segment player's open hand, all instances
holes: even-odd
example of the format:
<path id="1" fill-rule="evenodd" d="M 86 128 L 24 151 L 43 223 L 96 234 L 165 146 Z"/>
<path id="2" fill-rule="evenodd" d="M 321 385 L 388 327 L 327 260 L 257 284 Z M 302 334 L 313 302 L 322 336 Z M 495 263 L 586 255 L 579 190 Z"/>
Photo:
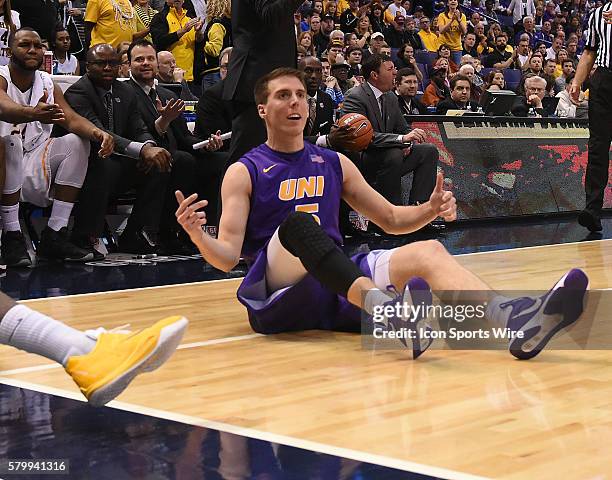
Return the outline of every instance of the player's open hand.
<path id="1" fill-rule="evenodd" d="M 206 225 L 207 221 L 205 212 L 199 210 L 203 208 L 208 204 L 207 200 L 196 201 L 199 196 L 195 193 L 186 198 L 181 191 L 177 190 L 175 193 L 179 206 L 175 213 L 178 222 L 194 243 L 202 237 L 203 233 L 203 226 Z"/>
<path id="2" fill-rule="evenodd" d="M 36 106 L 33 107 L 32 118 L 33 121 L 38 121 L 45 124 L 54 124 L 64 120 L 65 118 L 64 112 L 58 104 L 47 104 L 48 94 L 47 90 L 44 90 L 43 94 L 38 101 Z"/>
<path id="3" fill-rule="evenodd" d="M 437 216 L 441 217 L 446 221 L 452 221 L 456 220 L 456 200 L 452 192 L 443 190 L 443 174 L 438 172 L 435 186 L 429 200 L 430 205 L 432 209 Z"/>
<path id="4" fill-rule="evenodd" d="M 185 105 L 184 101 L 180 99 L 169 99 L 164 106 L 158 97 L 156 100 L 156 104 L 158 112 L 164 121 L 168 124 L 177 118 L 184 111 Z"/>
<path id="5" fill-rule="evenodd" d="M 93 135 L 96 142 L 100 143 L 100 148 L 97 155 L 101 158 L 106 158 L 111 155 L 114 149 L 114 138 L 108 133 L 99 129 L 95 129 Z"/>

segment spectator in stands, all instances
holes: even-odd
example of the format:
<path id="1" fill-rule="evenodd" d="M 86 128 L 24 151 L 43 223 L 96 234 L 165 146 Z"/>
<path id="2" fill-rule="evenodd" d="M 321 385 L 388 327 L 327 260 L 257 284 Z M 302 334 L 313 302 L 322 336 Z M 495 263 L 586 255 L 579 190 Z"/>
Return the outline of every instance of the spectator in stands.
<path id="1" fill-rule="evenodd" d="M 407 17 L 405 24 L 405 35 L 406 43 L 408 43 L 412 46 L 414 50 L 423 50 L 424 46 L 421 38 L 418 34 L 416 26 L 416 20 L 412 17 Z"/>
<path id="2" fill-rule="evenodd" d="M 321 19 L 320 24 L 320 28 L 318 32 L 314 34 L 313 40 L 316 48 L 317 48 L 317 55 L 321 56 L 323 52 L 327 47 L 330 41 L 330 35 L 334 28 L 334 17 L 326 14 Z M 311 22 L 312 25 L 312 19 Z"/>
<path id="3" fill-rule="evenodd" d="M 561 92 L 565 90 L 566 84 L 571 75 L 572 79 L 575 72 L 574 65 L 571 59 L 565 59 L 562 64 L 562 74 L 556 79 L 555 84 L 555 91 L 556 97 Z"/>
<path id="4" fill-rule="evenodd" d="M 395 18 L 399 15 L 405 18 L 409 14 L 402 5 L 402 0 L 393 0 L 393 2 L 388 5 L 384 13 L 384 19 L 386 23 L 391 25 L 395 20 Z"/>
<path id="5" fill-rule="evenodd" d="M 467 23 L 467 33 L 473 33 L 476 25 L 481 22 L 481 17 L 478 11 L 472 11 L 470 15 L 470 19 Z"/>
<path id="6" fill-rule="evenodd" d="M 515 45 L 524 34 L 528 35 L 529 43 L 530 46 L 535 46 L 535 40 L 536 42 L 535 34 L 536 34 L 534 18 L 531 16 L 526 16 L 523 20 L 523 31 L 519 31 L 515 36 Z"/>
<path id="7" fill-rule="evenodd" d="M 209 88 L 220 80 L 220 55 L 222 51 L 232 45 L 231 5 L 230 0 L 208 0 L 207 7 L 207 25 L 203 35 L 203 45 L 204 61 L 201 87 L 203 91 Z M 196 58 L 196 64 L 200 61 Z"/>
<path id="8" fill-rule="evenodd" d="M 555 79 L 559 78 L 562 74 L 562 66 L 564 61 L 569 59 L 568 58 L 568 54 L 566 49 L 562 48 L 561 48 L 557 54 L 556 61 L 555 72 L 554 70 L 553 75 Z"/>
<path id="9" fill-rule="evenodd" d="M 386 42 L 381 45 L 380 52 L 381 55 L 389 56 L 390 58 L 391 54 L 391 48 Z"/>
<path id="10" fill-rule="evenodd" d="M 559 51 L 563 46 L 563 40 L 561 37 L 557 36 L 553 41 L 552 45 L 546 50 L 546 59 L 551 59 L 556 61 L 557 55 Z"/>
<path id="11" fill-rule="evenodd" d="M 355 32 L 350 34 L 357 37 L 357 44 L 361 49 L 365 48 L 368 44 L 370 37 L 372 33 L 369 16 L 363 14 L 359 19 Z"/>
<path id="12" fill-rule="evenodd" d="M 467 20 L 465 14 L 462 13 L 458 7 L 458 0 L 447 0 L 447 5 L 445 11 L 438 16 L 439 38 L 441 44 L 448 46 L 452 53 L 453 61 L 457 66 L 460 62 L 462 47 L 461 38 L 467 31 Z"/>
<path id="13" fill-rule="evenodd" d="M 349 0 L 349 8 L 344 11 L 340 16 L 340 29 L 346 34 L 355 31 L 361 16 L 364 15 L 368 5 L 361 7 L 359 5 L 359 0 Z"/>
<path id="14" fill-rule="evenodd" d="M 430 83 L 426 88 L 424 94 L 421 99 L 422 103 L 427 106 L 437 106 L 438 103 L 445 98 L 450 95 L 450 90 L 446 83 L 446 79 L 447 71 L 442 65 L 435 65 L 432 69 L 430 76 Z"/>
<path id="15" fill-rule="evenodd" d="M 489 68 L 505 69 L 510 67 L 514 62 L 516 60 L 517 52 L 511 53 L 506 50 L 506 38 L 504 34 L 500 33 L 495 38 L 496 46 L 495 51 L 487 56 L 484 61 L 484 65 Z"/>
<path id="16" fill-rule="evenodd" d="M 136 0 L 133 4 L 136 17 L 136 31 L 133 37 L 135 39 L 144 38 L 152 42 L 152 38 L 150 34 L 150 25 L 152 18 L 159 12 L 150 6 L 150 0 Z"/>
<path id="17" fill-rule="evenodd" d="M 544 21 L 548 21 L 552 22 L 555 19 L 558 7 L 557 6 L 553 0 L 550 0 L 546 2 L 545 9 L 543 16 L 544 17 Z"/>
<path id="18" fill-rule="evenodd" d="M 333 30 L 330 34 L 330 42 L 334 41 L 335 40 L 342 42 L 344 45 L 344 32 L 340 31 L 342 30 Z"/>
<path id="19" fill-rule="evenodd" d="M 464 35 L 462 55 L 469 55 L 473 57 L 477 57 L 479 56 L 476 45 L 476 36 L 474 32 L 469 32 Z"/>
<path id="20" fill-rule="evenodd" d="M 314 0 L 312 3 L 312 12 L 322 16 L 323 13 L 323 8 L 324 10 L 323 1 L 321 0 Z"/>
<path id="21" fill-rule="evenodd" d="M 117 78 L 129 78 L 130 75 L 129 62 L 127 55 L 127 50 L 125 51 L 118 52 L 120 64 L 118 73 Z"/>
<path id="22" fill-rule="evenodd" d="M 511 15 L 514 25 L 514 32 L 518 31 L 522 29 L 522 19 L 527 16 L 531 16 L 533 18 L 535 14 L 535 5 L 534 0 L 512 0 L 510 3 L 506 12 L 507 15 Z"/>
<path id="23" fill-rule="evenodd" d="M 209 202 L 206 210 L 208 225 L 217 225 L 217 201 L 221 178 L 227 155 L 214 152 L 223 145 L 219 137 L 220 131 L 208 137 L 210 143 L 202 149 L 194 151 L 192 147 L 204 139 L 191 134 L 183 117 L 184 103 L 170 91 L 154 83 L 157 72 L 157 53 L 151 43 L 143 39 L 133 43 L 128 52 L 130 62 L 131 78 L 128 82 L 137 100 L 136 104 L 140 114 L 148 130 L 153 136 L 157 145 L 164 146 L 172 156 L 172 167 L 160 223 L 159 234 L 161 252 L 167 254 L 189 254 L 193 251 L 187 239 L 179 235 L 179 227 L 173 214 L 176 208 L 175 191 L 184 189 L 191 194 L 197 191 Z M 203 188 L 204 183 L 209 188 Z"/>
<path id="24" fill-rule="evenodd" d="M 436 113 L 439 115 L 445 115 L 450 110 L 468 110 L 475 111 L 477 107 L 470 102 L 471 88 L 471 83 L 468 77 L 464 75 L 458 74 L 451 79 L 451 92 L 449 96 L 439 102 L 437 105 Z M 471 68 L 471 66 L 465 66 Z"/>
<path id="25" fill-rule="evenodd" d="M 557 65 L 554 60 L 546 60 L 544 63 L 542 75 L 539 75 L 547 81 L 546 96 L 554 96 L 555 74 L 556 69 Z"/>
<path id="26" fill-rule="evenodd" d="M 505 79 L 504 75 L 502 71 L 498 69 L 494 69 L 489 72 L 486 79 L 484 90 L 501 90 L 505 89 Z"/>
<path id="27" fill-rule="evenodd" d="M 371 30 L 373 32 L 382 32 L 385 26 L 384 23 L 383 12 L 383 8 L 381 4 L 376 2 L 371 5 L 371 11 L 369 15 Z"/>
<path id="28" fill-rule="evenodd" d="M 397 73 L 395 80 L 395 93 L 397 96 L 400 109 L 403 115 L 423 115 L 427 114 L 427 107 L 418 99 L 416 97 L 418 90 L 418 85 L 419 81 L 415 71 L 410 68 L 402 68 Z"/>
<path id="29" fill-rule="evenodd" d="M 531 51 L 528 37 L 521 37 L 516 48 L 515 62 L 514 60 L 513 68 L 523 70 L 528 63 L 530 56 Z"/>
<path id="30" fill-rule="evenodd" d="M 339 22 L 340 14 L 341 13 L 338 8 L 338 2 L 335 0 L 327 0 L 324 5 L 324 15 L 328 15 L 331 16 L 335 23 Z"/>
<path id="31" fill-rule="evenodd" d="M 331 65 L 331 73 L 337 80 L 338 85 L 343 95 L 344 94 L 355 85 L 355 81 L 349 78 L 350 65 L 344 61 Z"/>
<path id="32" fill-rule="evenodd" d="M 386 43 L 383 33 L 379 32 L 376 32 L 371 35 L 370 39 L 370 43 L 369 47 L 363 50 L 363 61 L 362 63 L 366 61 L 368 57 L 374 54 L 380 53 L 382 46 Z"/>
<path id="33" fill-rule="evenodd" d="M 157 58 L 158 64 L 158 73 L 157 78 L 159 82 L 169 84 L 177 83 L 181 85 L 181 90 L 180 99 L 192 101 L 198 99 L 191 92 L 184 78 L 184 71 L 179 67 L 177 67 L 175 59 L 171 52 L 165 51 L 160 51 Z M 129 67 L 129 59 L 128 61 L 128 69 Z"/>
<path id="34" fill-rule="evenodd" d="M 71 42 L 69 32 L 63 27 L 59 26 L 52 34 L 52 38 L 50 44 L 54 58 L 53 74 L 68 75 L 80 75 L 80 69 L 78 61 L 76 57 L 69 53 Z"/>
<path id="35" fill-rule="evenodd" d="M 329 95 L 332 99 L 334 103 L 334 108 L 339 108 L 344 100 L 344 96 L 340 86 L 338 82 L 337 78 L 331 75 L 331 66 L 327 59 L 321 59 L 323 75 L 322 74 L 323 82 L 321 89 Z"/>
<path id="36" fill-rule="evenodd" d="M 109 44 L 115 48 L 123 41 L 131 42 L 136 31 L 136 20 L 134 10 L 129 0 L 88 0 L 85 16 L 85 26 L 87 42 L 90 46 L 101 44 Z"/>
<path id="37" fill-rule="evenodd" d="M 574 68 L 577 68 L 577 65 L 580 58 L 580 55 L 578 55 L 577 50 L 578 42 L 575 40 L 569 40 L 567 45 L 567 49 L 568 59 L 572 60 L 573 64 L 574 64 Z"/>
<path id="38" fill-rule="evenodd" d="M 480 102 L 480 98 L 483 90 L 480 86 L 476 86 L 474 80 L 477 76 L 474 67 L 471 65 L 467 64 L 460 67 L 458 74 L 463 76 L 467 78 L 470 82 L 470 94 L 469 98 L 472 104 L 476 105 Z M 452 92 L 452 80 L 451 82 L 451 94 Z"/>
<path id="39" fill-rule="evenodd" d="M 344 53 L 343 55 L 344 48 L 344 44 L 339 40 L 332 40 L 329 45 L 326 52 L 326 56 L 331 66 L 338 62 L 344 62 Z"/>
<path id="40" fill-rule="evenodd" d="M 304 137 L 314 143 L 319 136 L 329 134 L 334 121 L 334 102 L 330 96 L 319 88 L 322 82 L 322 69 L 320 60 L 315 57 L 309 56 L 303 59 L 297 66 L 305 75 L 309 107 L 309 118 L 305 126 L 304 133 Z"/>
<path id="41" fill-rule="evenodd" d="M 523 70 L 523 76 L 530 74 L 537 75 L 543 75 L 543 64 L 542 55 L 538 52 L 534 52 L 531 56 L 527 65 L 527 68 Z"/>
<path id="42" fill-rule="evenodd" d="M 562 89 L 556 96 L 559 100 L 555 114 L 559 117 L 564 117 L 573 118 L 577 117 L 582 118 L 588 118 L 588 101 L 585 99 L 584 92 L 580 92 L 579 103 L 580 109 L 573 103 L 570 96 L 571 84 L 574 77 L 574 72 L 568 75 L 563 91 Z M 578 111 L 578 109 L 580 112 L 580 116 Z"/>
<path id="43" fill-rule="evenodd" d="M 349 76 L 352 77 L 361 75 L 360 71 L 363 54 L 361 48 L 357 47 L 349 47 L 346 52 L 347 61 L 350 67 Z"/>
<path id="44" fill-rule="evenodd" d="M 222 97 L 225 79 L 227 75 L 229 60 L 231 56 L 232 47 L 228 47 L 221 52 L 220 61 L 220 72 L 221 80 L 212 87 L 203 92 L 196 106 L 196 119 L 194 133 L 201 138 L 208 138 L 219 130 L 223 133 L 230 132 L 232 127 L 232 117 L 231 106 L 229 102 L 225 102 Z M 223 146 L 224 151 L 229 150 L 229 142 L 225 142 Z M 158 62 L 161 57 L 162 52 L 158 52 Z"/>
<path id="45" fill-rule="evenodd" d="M 155 145 L 153 138 L 147 130 L 137 107 L 137 101 L 128 83 L 116 81 L 119 65 L 119 59 L 114 48 L 106 43 L 92 47 L 87 55 L 87 72 L 65 92 L 66 99 L 75 111 L 91 121 L 99 128 L 111 133 L 115 141 L 115 154 L 105 158 L 97 158 L 95 146 L 91 150 L 89 165 L 75 214 L 73 241 L 80 247 L 93 251 L 94 244 L 103 231 L 105 214 L 108 206 L 109 199 L 136 187 L 137 191 L 135 204 L 119 242 L 122 251 L 143 254 L 156 253 L 157 245 L 151 234 L 157 231 L 164 198 L 160 193 L 166 190 L 172 157 L 168 151 Z"/>
<path id="46" fill-rule="evenodd" d="M 545 96 L 547 83 L 544 78 L 537 76 L 533 76 L 525 78 L 525 96 L 517 96 L 512 107 L 511 111 L 514 116 L 519 117 L 536 116 L 541 117 L 545 115 L 542 104 L 542 100 Z"/>
<path id="47" fill-rule="evenodd" d="M 4 0 L 0 6 L 0 66 L 8 65 L 10 58 L 8 38 L 21 27 L 20 18 L 20 14 L 11 8 L 11 4 L 10 0 Z"/>
<path id="48" fill-rule="evenodd" d="M 437 52 L 439 45 L 439 39 L 438 35 L 431 30 L 431 20 L 427 17 L 422 17 L 419 24 L 420 28 L 418 33 L 421 38 L 425 50 L 431 52 Z"/>
<path id="49" fill-rule="evenodd" d="M 399 48 L 403 44 L 407 42 L 405 27 L 405 17 L 398 13 L 393 22 L 384 30 L 384 36 L 388 44 L 393 48 Z"/>
<path id="50" fill-rule="evenodd" d="M 456 64 L 451 56 L 451 50 L 446 44 L 441 44 L 438 50 L 436 60 L 435 58 L 434 63 L 440 59 L 444 59 L 447 61 L 449 69 L 449 74 L 457 72 L 459 68 L 459 64 L 461 60 L 461 55 L 458 62 Z"/>
<path id="51" fill-rule="evenodd" d="M 495 6 L 496 3 L 495 0 L 485 0 L 485 9 L 483 13 L 484 15 L 483 19 L 488 23 L 492 22 L 501 23 Z M 484 25 L 484 20 L 483 23 Z"/>
<path id="52" fill-rule="evenodd" d="M 363 169 L 365 176 L 382 195 L 389 200 L 401 205 L 401 178 L 410 172 L 414 174 L 409 200 L 411 204 L 424 203 L 434 188 L 438 159 L 438 151 L 433 145 L 419 144 L 425 140 L 425 132 L 419 129 L 410 131 L 398 106 L 397 98 L 392 91 L 396 74 L 395 68 L 390 58 L 378 55 L 374 55 L 365 62 L 362 69 L 366 81 L 349 92 L 344 103 L 344 110 L 348 113 L 359 113 L 365 115 L 371 122 L 375 133 L 372 143 L 363 154 Z M 381 117 L 381 111 L 385 113 L 385 117 Z"/>
<path id="53" fill-rule="evenodd" d="M 417 76 L 419 82 L 423 83 L 423 74 L 420 70 L 416 61 L 414 50 L 411 44 L 405 44 L 398 50 L 397 54 L 397 58 L 394 64 L 398 70 L 405 68 L 409 68 L 413 70 Z"/>
<path id="54" fill-rule="evenodd" d="M 546 44 L 552 43 L 553 37 L 551 33 L 552 27 L 550 21 L 544 21 L 541 30 L 534 35 L 534 39 L 536 43 L 536 48 L 538 48 L 538 42 L 546 42 Z"/>
<path id="55" fill-rule="evenodd" d="M 307 55 L 316 55 L 315 47 L 312 40 L 313 36 L 311 31 L 304 31 L 299 35 L 298 40 L 298 45 L 305 49 Z"/>
<path id="56" fill-rule="evenodd" d="M 190 86 L 195 80 L 194 66 L 196 42 L 200 42 L 204 39 L 203 20 L 198 18 L 190 18 L 187 14 L 187 10 L 183 8 L 184 0 L 166 0 L 166 5 L 160 12 L 153 17 L 150 26 L 151 33 L 155 47 L 159 51 L 170 51 L 175 58 L 178 66 L 185 71 L 184 78 Z"/>
<path id="57" fill-rule="evenodd" d="M 313 37 L 320 32 L 321 26 L 321 15 L 314 14 L 310 16 L 309 23 L 309 27 L 308 31 L 311 33 L 312 37 Z"/>

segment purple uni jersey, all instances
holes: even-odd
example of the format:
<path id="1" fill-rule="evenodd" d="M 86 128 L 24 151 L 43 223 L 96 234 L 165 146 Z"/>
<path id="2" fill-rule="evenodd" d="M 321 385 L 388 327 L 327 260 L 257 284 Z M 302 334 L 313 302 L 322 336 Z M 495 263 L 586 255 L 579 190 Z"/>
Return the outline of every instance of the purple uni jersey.
<path id="1" fill-rule="evenodd" d="M 343 177 L 338 154 L 306 142 L 304 149 L 295 153 L 283 153 L 275 151 L 264 144 L 252 149 L 239 160 L 248 168 L 252 183 L 251 204 L 242 251 L 242 255 L 248 263 L 253 262 L 257 254 L 266 244 L 283 221 L 291 212 L 300 211 L 311 213 L 315 219 L 339 246 L 343 242 L 338 226 Z"/>

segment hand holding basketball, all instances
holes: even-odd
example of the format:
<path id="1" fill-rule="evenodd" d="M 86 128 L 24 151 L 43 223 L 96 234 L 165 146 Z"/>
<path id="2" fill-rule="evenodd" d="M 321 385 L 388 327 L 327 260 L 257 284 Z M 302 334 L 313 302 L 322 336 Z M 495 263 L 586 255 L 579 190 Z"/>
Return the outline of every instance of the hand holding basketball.
<path id="1" fill-rule="evenodd" d="M 189 236 L 194 243 L 202 237 L 203 231 L 202 227 L 207 224 L 206 213 L 198 210 L 204 207 L 208 204 L 207 200 L 196 201 L 198 196 L 195 193 L 186 198 L 184 196 L 182 192 L 177 190 L 175 193 L 179 206 L 175 213 L 177 221 Z"/>
<path id="2" fill-rule="evenodd" d="M 437 216 L 441 217 L 446 221 L 452 221 L 456 220 L 456 200 L 452 192 L 443 190 L 443 176 L 441 172 L 437 174 L 436 184 L 429 200 L 430 205 L 432 209 Z"/>
<path id="3" fill-rule="evenodd" d="M 341 150 L 357 152 L 364 150 L 369 146 L 373 137 L 373 131 L 372 126 L 368 119 L 363 115 L 356 113 L 349 113 L 340 118 L 334 126 L 332 126 L 332 130 L 328 137 L 329 142 L 332 148 Z"/>

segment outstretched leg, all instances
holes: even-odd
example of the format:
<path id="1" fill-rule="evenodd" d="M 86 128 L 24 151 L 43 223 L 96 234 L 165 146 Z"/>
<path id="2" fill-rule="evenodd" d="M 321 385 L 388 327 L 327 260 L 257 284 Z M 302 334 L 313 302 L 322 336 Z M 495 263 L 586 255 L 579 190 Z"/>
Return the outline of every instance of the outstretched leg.
<path id="1" fill-rule="evenodd" d="M 62 365 L 77 384 L 92 405 L 98 406 L 106 404 L 122 392 L 136 375 L 153 370 L 165 362 L 177 347 L 187 326 L 187 320 L 182 317 L 169 317 L 136 334 L 120 333 L 108 333 L 100 329 L 90 332 L 81 332 L 41 313 L 19 304 L 0 292 L 0 344 L 4 344 L 51 359 Z"/>

